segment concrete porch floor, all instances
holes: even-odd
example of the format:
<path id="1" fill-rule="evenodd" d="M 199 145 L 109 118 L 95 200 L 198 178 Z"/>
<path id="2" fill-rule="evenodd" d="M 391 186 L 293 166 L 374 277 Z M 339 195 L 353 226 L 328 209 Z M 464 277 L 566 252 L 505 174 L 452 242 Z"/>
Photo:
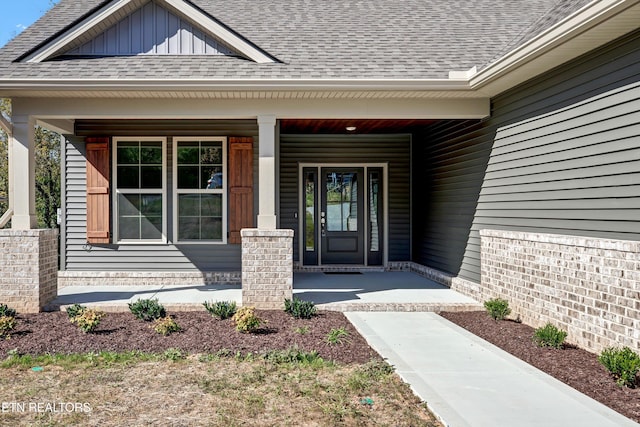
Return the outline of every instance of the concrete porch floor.
<path id="1" fill-rule="evenodd" d="M 472 299 L 430 280 L 411 272 L 373 272 L 330 274 L 319 272 L 294 272 L 294 296 L 304 300 L 312 301 L 321 309 L 337 311 L 410 311 L 473 310 L 482 309 L 481 305 Z M 156 298 L 169 310 L 203 310 L 202 303 L 206 301 L 234 301 L 241 305 L 241 290 L 239 286 L 219 285 L 195 285 L 157 286 L 72 286 L 59 289 L 57 298 L 47 306 L 46 310 L 56 310 L 75 303 L 99 308 L 109 312 L 128 311 L 128 303 L 139 299 Z"/>

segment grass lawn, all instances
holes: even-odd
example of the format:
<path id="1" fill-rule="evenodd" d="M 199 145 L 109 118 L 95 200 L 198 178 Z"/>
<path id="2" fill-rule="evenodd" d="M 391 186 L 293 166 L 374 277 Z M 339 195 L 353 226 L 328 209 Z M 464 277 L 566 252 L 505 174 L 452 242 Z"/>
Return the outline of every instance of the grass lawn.
<path id="1" fill-rule="evenodd" d="M 385 362 L 374 361 L 364 364 L 336 364 L 324 361 L 315 355 L 294 350 L 274 352 L 259 356 L 226 353 L 185 356 L 176 350 L 168 350 L 161 354 L 129 353 L 109 353 L 40 357 L 10 355 L 0 366 L 1 425 L 24 426 L 90 425 L 95 426 L 297 426 L 364 425 L 387 426 L 442 426 Z"/>

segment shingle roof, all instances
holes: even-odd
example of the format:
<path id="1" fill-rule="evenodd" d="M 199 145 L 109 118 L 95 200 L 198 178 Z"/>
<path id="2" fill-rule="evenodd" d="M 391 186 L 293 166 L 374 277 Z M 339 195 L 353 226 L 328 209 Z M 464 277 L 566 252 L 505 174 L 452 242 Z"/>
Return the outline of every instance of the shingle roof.
<path id="1" fill-rule="evenodd" d="M 223 23 L 280 61 L 279 63 L 259 64 L 244 59 L 220 56 L 153 56 L 78 58 L 31 63 L 15 61 L 36 46 L 48 40 L 93 9 L 108 2 L 102 0 L 62 0 L 53 9 L 0 50 L 0 79 L 96 78 L 107 79 L 171 79 L 317 79 L 334 78 L 357 79 L 420 79 L 447 78 L 449 70 L 465 70 L 475 66 L 482 69 L 503 54 L 531 38 L 589 2 L 584 0 L 347 0 L 190 0 L 193 4 Z"/>

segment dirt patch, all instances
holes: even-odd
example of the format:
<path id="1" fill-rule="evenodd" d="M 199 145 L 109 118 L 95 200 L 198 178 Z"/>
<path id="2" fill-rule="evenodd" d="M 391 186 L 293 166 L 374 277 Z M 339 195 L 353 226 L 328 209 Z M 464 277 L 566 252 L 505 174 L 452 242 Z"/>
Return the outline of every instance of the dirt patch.
<path id="1" fill-rule="evenodd" d="M 442 312 L 442 316 L 447 319 L 524 361 L 633 420 L 640 423 L 640 388 L 632 389 L 617 386 L 607 371 L 597 360 L 597 355 L 568 344 L 564 349 L 560 350 L 539 347 L 533 342 L 534 328 L 511 320 L 507 320 L 496 322 L 485 312 Z"/>
<path id="2" fill-rule="evenodd" d="M 282 311 L 259 311 L 255 313 L 266 321 L 263 328 L 253 335 L 236 331 L 230 320 L 217 320 L 206 312 L 179 312 L 171 315 L 183 330 L 164 337 L 151 329 L 150 323 L 137 320 L 131 313 L 108 313 L 94 333 L 84 333 L 70 323 L 65 312 L 57 312 L 19 315 L 16 328 L 9 339 L 0 341 L 0 355 L 5 356 L 8 351 L 16 349 L 19 354 L 68 353 L 82 353 L 104 351 L 121 352 L 135 350 L 146 352 L 162 352 L 173 347 L 188 353 L 214 353 L 223 349 L 245 353 L 260 353 L 272 350 L 282 350 L 297 346 L 300 350 L 310 351 L 315 350 L 326 360 L 332 360 L 343 363 L 363 363 L 379 356 L 358 333 L 342 313 L 334 312 L 321 312 L 311 319 L 295 319 Z M 341 344 L 330 345 L 326 341 L 326 336 L 332 328 L 344 328 L 349 334 Z"/>

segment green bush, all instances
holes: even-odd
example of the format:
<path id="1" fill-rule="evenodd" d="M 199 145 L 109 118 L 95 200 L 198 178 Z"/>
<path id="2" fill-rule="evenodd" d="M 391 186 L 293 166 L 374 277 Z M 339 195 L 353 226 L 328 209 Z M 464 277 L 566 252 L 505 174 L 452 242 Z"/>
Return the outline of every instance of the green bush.
<path id="1" fill-rule="evenodd" d="M 208 312 L 213 316 L 221 320 L 227 319 L 231 317 L 235 314 L 237 310 L 237 306 L 235 302 L 227 301 L 219 301 L 214 303 L 210 303 L 205 301 L 203 305 Z"/>
<path id="2" fill-rule="evenodd" d="M 552 324 L 548 323 L 543 327 L 541 327 L 535 330 L 534 335 L 534 342 L 540 347 L 550 347 L 558 349 L 562 348 L 565 340 L 567 336 L 567 332 L 559 329 Z"/>
<path id="3" fill-rule="evenodd" d="M 70 319 L 71 323 L 73 323 L 85 333 L 93 332 L 97 327 L 100 323 L 105 314 L 104 312 L 92 309 L 84 309 L 82 313 Z"/>
<path id="4" fill-rule="evenodd" d="M 155 330 L 154 331 L 165 336 L 170 335 L 171 333 L 180 331 L 181 329 L 172 317 L 167 316 L 159 319 L 156 319 L 151 327 Z"/>
<path id="5" fill-rule="evenodd" d="M 312 301 L 303 301 L 294 297 L 290 300 L 285 298 L 284 304 L 285 308 L 284 309 L 285 312 L 291 315 L 295 318 L 302 319 L 309 319 L 317 314 L 317 309 Z"/>
<path id="6" fill-rule="evenodd" d="M 166 316 L 166 311 L 164 307 L 159 303 L 157 298 L 155 299 L 138 299 L 136 302 L 128 304 L 130 310 L 133 315 L 138 319 L 145 321 L 151 321 L 162 318 Z"/>
<path id="7" fill-rule="evenodd" d="M 68 307 L 67 306 L 66 312 L 70 320 L 71 319 L 72 319 L 83 313 L 86 309 L 86 307 L 76 303 Z"/>
<path id="8" fill-rule="evenodd" d="M 508 301 L 499 298 L 495 298 L 489 300 L 484 303 L 484 306 L 487 310 L 489 314 L 495 321 L 502 320 L 508 316 L 511 312 Z"/>
<path id="9" fill-rule="evenodd" d="M 11 317 L 15 318 L 17 314 L 16 310 L 7 306 L 6 304 L 0 304 L 0 317 L 4 316 L 7 317 Z"/>
<path id="10" fill-rule="evenodd" d="M 635 388 L 637 374 L 640 369 L 640 356 L 628 347 L 618 348 L 609 347 L 603 350 L 598 359 L 613 376 L 619 386 L 625 386 L 631 388 Z"/>
<path id="11" fill-rule="evenodd" d="M 233 316 L 232 319 L 234 322 L 238 331 L 245 333 L 251 333 L 256 331 L 263 322 L 255 313 L 255 307 L 250 306 L 241 307 Z"/>
<path id="12" fill-rule="evenodd" d="M 0 337 L 4 337 L 9 338 L 11 331 L 15 330 L 16 322 L 15 317 L 11 316 L 3 315 L 0 318 Z"/>
<path id="13" fill-rule="evenodd" d="M 340 344 L 348 340 L 349 333 L 343 326 L 339 328 L 333 328 L 327 333 L 326 338 L 326 342 L 331 345 Z"/>

